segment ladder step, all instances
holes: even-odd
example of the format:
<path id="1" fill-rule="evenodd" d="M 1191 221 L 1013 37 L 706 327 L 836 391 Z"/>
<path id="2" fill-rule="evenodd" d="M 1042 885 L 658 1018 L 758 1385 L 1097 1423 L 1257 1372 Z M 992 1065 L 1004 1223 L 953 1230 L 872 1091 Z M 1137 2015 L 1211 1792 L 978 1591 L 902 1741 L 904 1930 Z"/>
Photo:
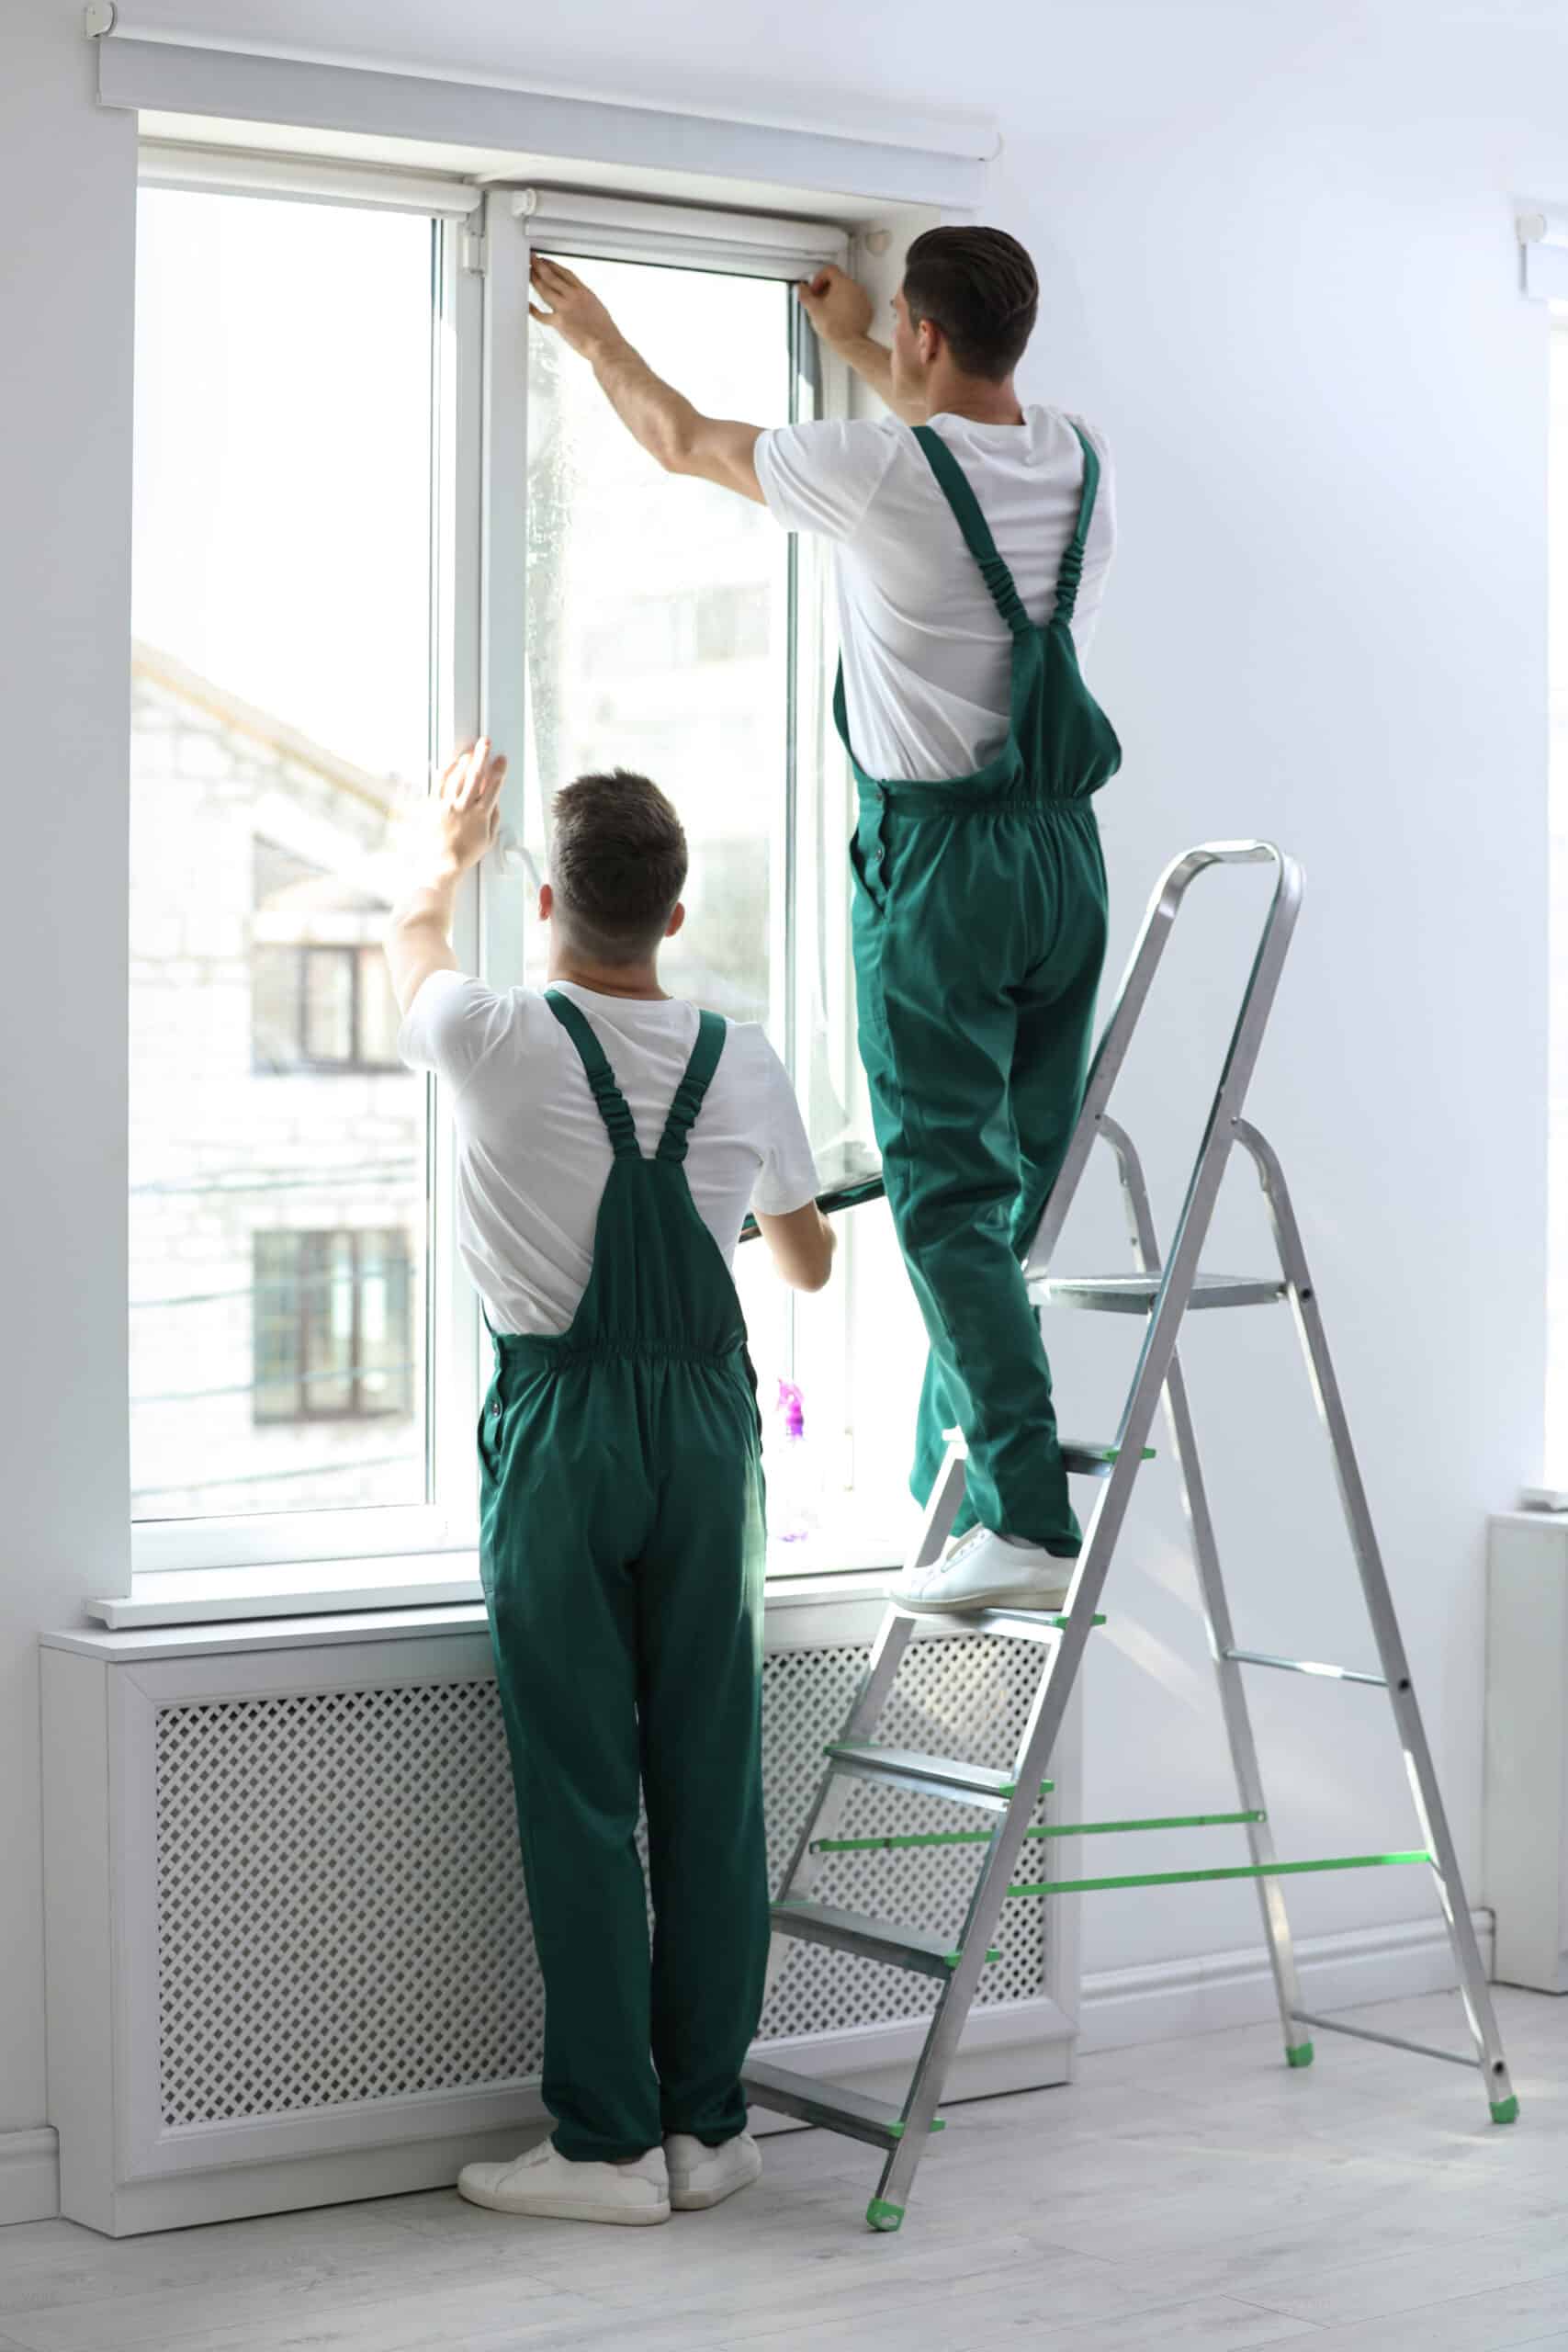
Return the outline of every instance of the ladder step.
<path id="1" fill-rule="evenodd" d="M 834 1741 L 825 1749 L 836 1768 L 850 1776 L 897 1786 L 950 1801 L 973 1804 L 995 1812 L 1004 1811 L 1018 1786 L 1012 1773 L 957 1760 L 873 1743 Z M 1048 1780 L 1041 1784 L 1042 1794 L 1054 1785 Z"/>
<path id="2" fill-rule="evenodd" d="M 1000 1637 L 1050 1644 L 1059 1641 L 1069 1621 L 1066 1612 L 1052 1613 L 994 1607 L 964 1613 L 960 1621 L 966 1629 Z M 1097 1612 L 1091 1619 L 1093 1628 L 1105 1624 L 1105 1615 Z"/>
<path id="3" fill-rule="evenodd" d="M 866 1957 L 944 1980 L 963 1955 L 948 1939 L 922 1934 L 919 1930 L 885 1923 L 871 1917 L 809 1901 L 784 1901 L 773 1905 L 772 1917 L 774 1931 Z M 999 1952 L 992 1948 L 986 1956 L 989 1962 L 999 1958 Z"/>
<path id="4" fill-rule="evenodd" d="M 1122 1450 L 1113 1442 L 1096 1443 L 1063 1439 L 1060 1442 L 1064 1466 L 1070 1475 L 1108 1478 Z M 1154 1459 L 1154 1448 L 1145 1447 L 1140 1457 L 1144 1460 Z"/>
<path id="5" fill-rule="evenodd" d="M 1388 1688 L 1385 1677 L 1357 1669 L 1344 1668 L 1335 1665 L 1231 1647 L 1220 1653 L 1225 1661 L 1266 1668 L 1382 1689 Z"/>
<path id="6" fill-rule="evenodd" d="M 749 2062 L 743 2072 L 743 2088 L 750 2102 L 885 2149 L 895 2148 L 905 2133 L 904 2123 L 898 2108 L 852 2088 L 756 2058 Z M 932 2133 L 945 2128 L 942 2119 L 935 2119 L 930 2127 Z"/>
<path id="7" fill-rule="evenodd" d="M 1065 1467 L 1069 1474 L 1100 1478 L 1109 1477 L 1122 1450 L 1117 1443 L 1094 1442 L 1059 1438 L 1059 1444 Z M 954 1428 L 943 1431 L 944 1439 L 964 1459 L 967 1460 L 967 1447 L 961 1430 Z M 1146 1461 L 1154 1458 L 1154 1448 L 1145 1446 L 1140 1458 Z"/>
<path id="8" fill-rule="evenodd" d="M 1097 1277 L 1037 1276 L 1030 1283 L 1030 1295 L 1035 1304 L 1124 1314 L 1148 1314 L 1152 1309 L 1163 1279 L 1159 1274 L 1134 1273 Z M 1199 1273 L 1189 1299 L 1189 1310 L 1232 1306 L 1247 1306 L 1276 1303 L 1287 1297 L 1287 1284 L 1280 1278 Z"/>

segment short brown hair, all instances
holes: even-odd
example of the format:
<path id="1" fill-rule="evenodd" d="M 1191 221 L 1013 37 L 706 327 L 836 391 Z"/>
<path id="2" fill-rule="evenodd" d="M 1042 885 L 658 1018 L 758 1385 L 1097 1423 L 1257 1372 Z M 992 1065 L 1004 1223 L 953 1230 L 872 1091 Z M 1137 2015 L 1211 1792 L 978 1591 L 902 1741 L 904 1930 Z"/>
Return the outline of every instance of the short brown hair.
<path id="1" fill-rule="evenodd" d="M 940 227 L 916 237 L 907 254 L 903 289 L 911 324 L 930 320 L 945 336 L 956 366 L 966 374 L 1001 382 L 1011 373 L 1025 349 L 1036 320 L 1039 292 L 1037 276 L 1028 253 L 1010 234 L 990 227 Z"/>
<path id="2" fill-rule="evenodd" d="M 679 817 L 665 795 L 647 776 L 617 767 L 613 772 L 584 775 L 561 789 L 555 797 L 550 866 L 557 916 L 578 947 L 606 964 L 632 963 L 653 952 L 664 935 L 688 875 L 687 842 Z"/>

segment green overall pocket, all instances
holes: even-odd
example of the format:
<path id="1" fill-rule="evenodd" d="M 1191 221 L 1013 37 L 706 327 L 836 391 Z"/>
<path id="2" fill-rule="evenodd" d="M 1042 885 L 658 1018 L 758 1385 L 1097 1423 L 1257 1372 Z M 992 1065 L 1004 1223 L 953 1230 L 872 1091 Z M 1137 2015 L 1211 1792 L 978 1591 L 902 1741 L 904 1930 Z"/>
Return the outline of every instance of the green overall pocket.
<path id="1" fill-rule="evenodd" d="M 864 903 L 879 917 L 886 915 L 889 852 L 887 838 L 888 810 L 886 797 L 863 799 L 856 829 L 848 846 L 851 866 Z"/>

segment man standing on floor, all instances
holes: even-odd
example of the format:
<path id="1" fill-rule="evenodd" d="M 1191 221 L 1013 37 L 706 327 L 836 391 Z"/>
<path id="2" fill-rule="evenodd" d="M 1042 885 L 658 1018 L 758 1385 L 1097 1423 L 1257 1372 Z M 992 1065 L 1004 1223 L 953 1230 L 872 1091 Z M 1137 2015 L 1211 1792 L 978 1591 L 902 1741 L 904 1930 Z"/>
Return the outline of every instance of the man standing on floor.
<path id="1" fill-rule="evenodd" d="M 783 1278 L 808 1291 L 828 1280 L 835 1238 L 814 1202 L 818 1175 L 788 1077 L 762 1032 L 666 995 L 657 967 L 661 944 L 682 928 L 688 848 L 676 811 L 649 778 L 624 772 L 580 777 L 555 797 L 550 879 L 537 899 L 549 941 L 549 988 L 496 990 L 458 970 L 450 933 L 458 883 L 496 838 L 504 762 L 482 741 L 451 763 L 429 811 L 430 838 L 385 933 L 405 1062 L 446 1082 L 456 1132 L 457 1240 L 492 1334 L 496 1371 L 479 1426 L 480 1557 L 534 1933 L 546 1988 L 543 2093 L 557 2130 L 518 2159 L 466 2165 L 457 2186 L 471 2201 L 514 2215 L 640 2225 L 720 2202 L 759 2176 L 740 2073 L 761 2008 L 769 1930 L 760 1735 L 763 1509 L 760 1422 L 731 1261 L 749 1204 Z M 635 1845 L 640 1792 L 649 1825 L 648 1883 Z"/>
<path id="2" fill-rule="evenodd" d="M 942 228 L 909 246 L 889 349 L 868 334 L 874 309 L 865 290 L 831 267 L 797 290 L 814 327 L 890 407 L 887 418 L 765 428 L 704 416 L 646 365 L 574 272 L 536 255 L 534 316 L 583 356 L 624 424 L 666 470 L 702 478 L 765 504 L 785 528 L 818 532 L 836 543 L 842 655 L 834 712 L 859 786 L 853 930 L 860 1033 L 890 1208 L 931 1342 L 911 1484 L 922 1500 L 931 1491 L 954 1423 L 967 1439 L 966 1535 L 942 1560 L 896 1580 L 894 1597 L 926 1610 L 1060 1606 L 1082 1540 L 1066 1486 L 1043 1347 L 1021 1267 L 1080 1108 L 1106 933 L 1106 881 L 1090 797 L 1120 764 L 1116 735 L 1081 681 L 1077 656 L 1103 590 L 1113 532 L 1103 447 L 1081 422 L 1055 408 L 1020 404 L 1011 379 L 1035 322 L 1039 288 L 1028 254 L 994 228 Z"/>

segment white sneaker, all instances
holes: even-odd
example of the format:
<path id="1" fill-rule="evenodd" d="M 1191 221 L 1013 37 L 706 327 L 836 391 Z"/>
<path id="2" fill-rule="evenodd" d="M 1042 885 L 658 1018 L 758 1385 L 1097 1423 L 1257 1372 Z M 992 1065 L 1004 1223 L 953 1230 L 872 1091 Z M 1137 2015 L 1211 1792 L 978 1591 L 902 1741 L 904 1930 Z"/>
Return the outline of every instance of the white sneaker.
<path id="1" fill-rule="evenodd" d="M 521 2215 L 629 2225 L 650 2225 L 670 2219 L 670 2187 L 663 2149 L 652 2148 L 632 2165 L 568 2160 L 558 2154 L 552 2140 L 546 2140 L 513 2162 L 472 2162 L 462 2168 L 457 2187 L 466 2199 L 494 2211 Z"/>
<path id="2" fill-rule="evenodd" d="M 663 2144 L 668 2165 L 670 2202 L 674 2211 L 702 2210 L 712 2207 L 756 2181 L 762 2168 L 760 2150 L 751 2135 L 745 2131 L 716 2146 L 709 2146 L 692 2135 L 670 2134 Z"/>
<path id="3" fill-rule="evenodd" d="M 1075 1571 L 1076 1562 L 976 1528 L 938 1560 L 925 1566 L 904 1571 L 887 1589 L 889 1598 L 905 1608 L 928 1613 L 964 1612 L 992 1606 L 1055 1611 L 1063 1607 Z"/>

